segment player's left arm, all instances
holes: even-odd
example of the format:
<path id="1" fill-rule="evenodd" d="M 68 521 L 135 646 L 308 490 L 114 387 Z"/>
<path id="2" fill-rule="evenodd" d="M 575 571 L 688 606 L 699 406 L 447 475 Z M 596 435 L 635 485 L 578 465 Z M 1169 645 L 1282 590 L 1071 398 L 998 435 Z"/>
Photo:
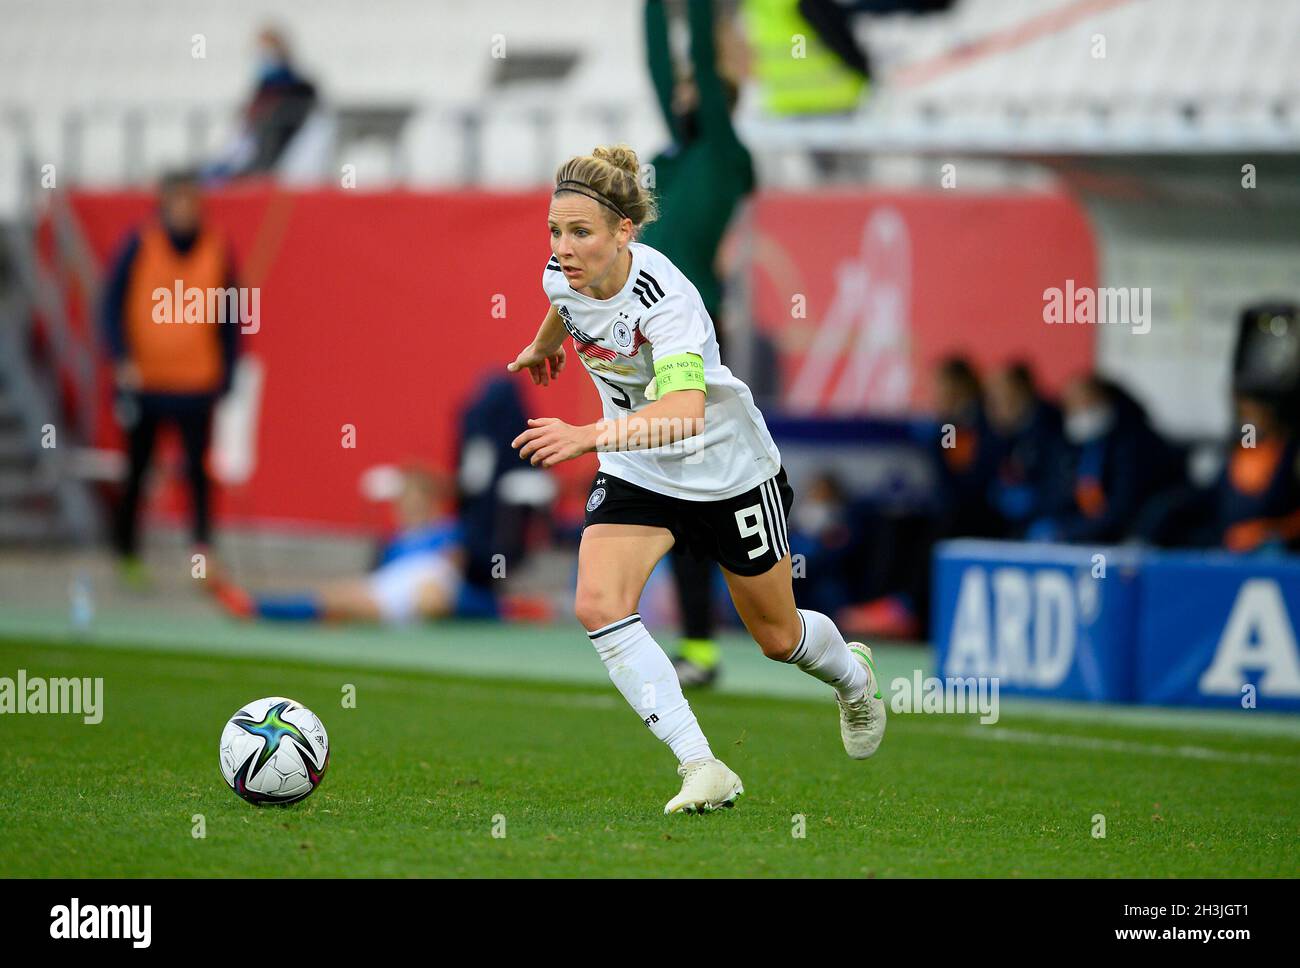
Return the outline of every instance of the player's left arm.
<path id="1" fill-rule="evenodd" d="M 704 429 L 706 392 L 703 381 L 702 358 L 694 356 L 694 362 L 681 358 L 671 362 L 684 369 L 698 365 L 699 380 L 678 376 L 676 384 L 665 384 L 659 364 L 655 367 L 660 376 L 658 399 L 638 411 L 616 419 L 603 419 L 592 426 L 595 432 L 594 449 L 604 451 L 639 450 L 667 445 L 702 433 Z"/>
<path id="2" fill-rule="evenodd" d="M 616 419 L 603 419 L 593 424 L 574 426 L 552 417 L 529 418 L 529 428 L 512 441 L 512 447 L 519 449 L 521 459 L 529 459 L 534 466 L 550 467 L 593 451 L 638 450 L 664 446 L 700 433 L 704 430 L 705 390 L 701 387 L 663 391 L 659 399 L 636 412 Z"/>
<path id="3" fill-rule="evenodd" d="M 702 349 L 708 332 L 696 309 L 688 304 L 681 292 L 669 292 L 642 321 L 642 330 L 654 355 L 655 378 L 645 396 L 653 402 L 633 413 L 614 419 L 606 418 L 589 425 L 571 426 L 555 418 L 532 418 L 527 429 L 513 441 L 512 446 L 520 450 L 520 457 L 545 468 L 596 450 L 607 451 L 641 450 L 665 446 L 704 432 L 706 387 Z"/>

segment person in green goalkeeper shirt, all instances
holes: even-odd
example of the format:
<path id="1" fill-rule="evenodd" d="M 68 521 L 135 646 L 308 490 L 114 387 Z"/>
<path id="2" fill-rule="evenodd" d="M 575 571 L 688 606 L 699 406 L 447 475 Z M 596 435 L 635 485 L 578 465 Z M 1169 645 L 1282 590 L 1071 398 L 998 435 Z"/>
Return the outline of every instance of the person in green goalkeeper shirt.
<path id="1" fill-rule="evenodd" d="M 677 70 L 669 43 L 668 12 L 664 0 L 648 0 L 645 9 L 645 31 L 649 69 L 657 99 L 672 139 L 670 145 L 652 159 L 649 172 L 660 206 L 659 220 L 646 227 L 640 240 L 664 253 L 695 284 L 714 324 L 720 347 L 725 351 L 720 315 L 723 288 L 715 268 L 718 249 L 737 207 L 756 187 L 752 158 L 732 127 L 732 115 L 737 98 L 737 85 L 719 72 L 712 0 L 686 0 L 690 39 L 689 66 Z M 681 609 L 683 637 L 674 663 L 683 686 L 709 686 L 717 679 L 721 654 L 715 642 L 712 603 L 717 567 L 712 561 L 699 561 L 678 546 L 670 554 Z"/>

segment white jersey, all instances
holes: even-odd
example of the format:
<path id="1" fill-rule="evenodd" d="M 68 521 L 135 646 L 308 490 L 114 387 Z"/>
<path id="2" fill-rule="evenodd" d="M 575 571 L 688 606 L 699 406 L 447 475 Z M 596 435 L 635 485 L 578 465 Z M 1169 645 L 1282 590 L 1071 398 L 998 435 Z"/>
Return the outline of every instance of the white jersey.
<path id="1" fill-rule="evenodd" d="M 654 361 L 690 352 L 703 358 L 706 392 L 704 432 L 683 442 L 639 450 L 598 452 L 600 470 L 649 490 L 686 500 L 717 501 L 741 494 L 775 475 L 780 467 L 780 455 L 748 387 L 721 363 L 714 327 L 695 286 L 667 257 L 646 244 L 630 243 L 632 262 L 627 281 L 620 292 L 607 300 L 598 300 L 573 290 L 554 256 L 543 271 L 543 289 L 561 317 L 601 397 L 604 416 L 613 420 L 643 408 L 650 402 L 645 393 L 655 379 Z"/>

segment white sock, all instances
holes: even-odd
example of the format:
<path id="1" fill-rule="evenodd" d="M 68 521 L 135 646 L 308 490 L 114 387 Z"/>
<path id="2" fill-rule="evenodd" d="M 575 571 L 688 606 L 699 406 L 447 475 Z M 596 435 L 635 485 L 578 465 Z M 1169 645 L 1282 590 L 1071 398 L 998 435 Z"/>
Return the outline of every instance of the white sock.
<path id="1" fill-rule="evenodd" d="M 658 738 L 668 745 L 681 763 L 713 758 L 712 752 L 682 691 L 675 669 L 665 653 L 644 627 L 638 612 L 630 616 L 588 633 L 613 682 L 638 715 Z"/>
<path id="2" fill-rule="evenodd" d="M 853 656 L 831 619 L 816 611 L 797 609 L 803 625 L 803 634 L 791 657 L 786 660 L 815 678 L 831 685 L 841 699 L 850 700 L 859 697 L 866 687 L 868 680 L 866 671 Z"/>

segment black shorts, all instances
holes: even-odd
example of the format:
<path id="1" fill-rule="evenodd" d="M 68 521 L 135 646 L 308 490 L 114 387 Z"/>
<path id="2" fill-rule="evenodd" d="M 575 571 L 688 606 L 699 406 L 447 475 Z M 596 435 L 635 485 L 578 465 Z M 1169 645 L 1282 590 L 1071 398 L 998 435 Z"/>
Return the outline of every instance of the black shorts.
<path id="1" fill-rule="evenodd" d="M 720 501 L 691 501 L 656 493 L 601 471 L 596 474 L 588 497 L 584 524 L 635 524 L 666 528 L 696 559 L 716 561 L 729 571 L 742 576 L 762 575 L 789 552 L 786 522 L 793 503 L 793 493 L 783 468 L 770 479 L 740 495 Z"/>

